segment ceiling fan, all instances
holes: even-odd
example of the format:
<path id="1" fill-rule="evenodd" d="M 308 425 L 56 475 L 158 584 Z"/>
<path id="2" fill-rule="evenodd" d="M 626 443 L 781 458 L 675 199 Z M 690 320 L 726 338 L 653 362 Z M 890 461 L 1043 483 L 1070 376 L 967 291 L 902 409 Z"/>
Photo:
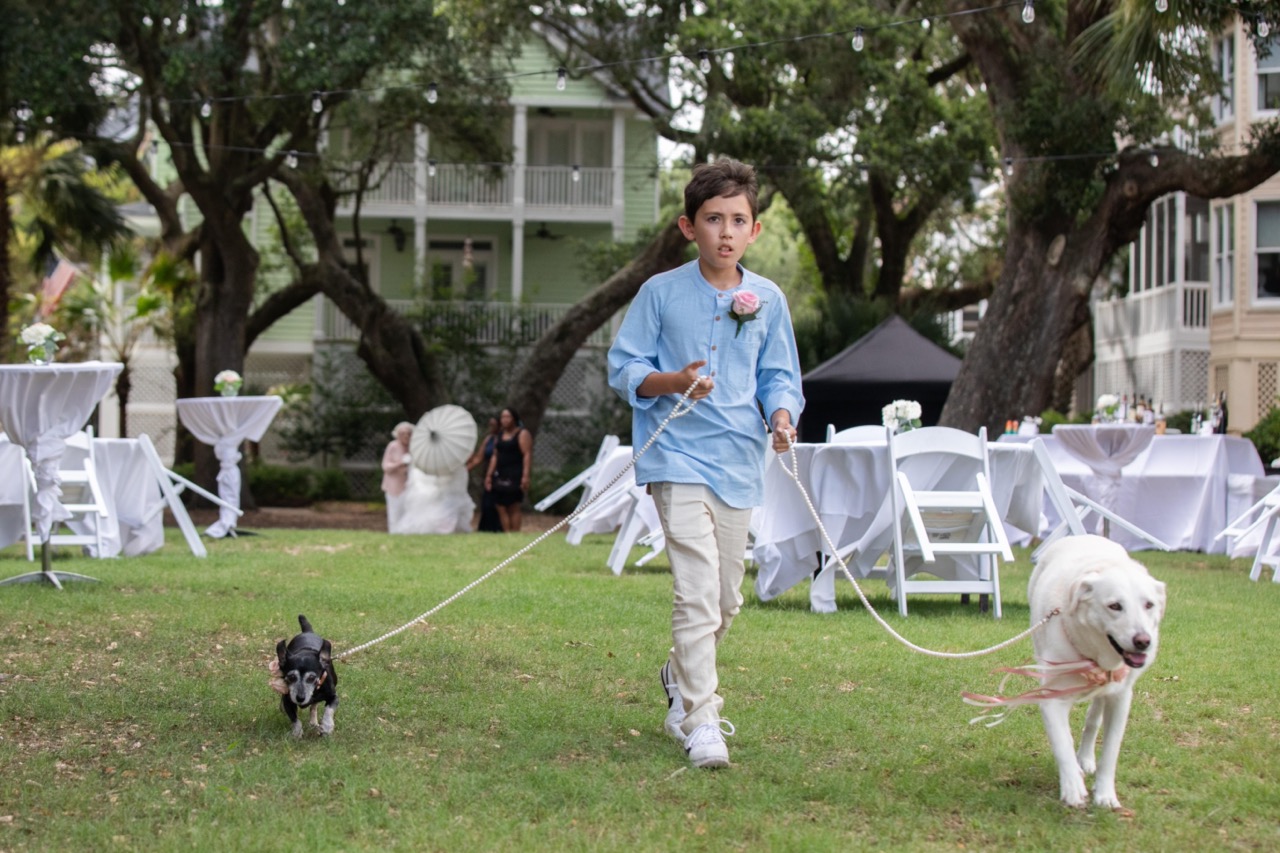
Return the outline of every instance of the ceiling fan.
<path id="1" fill-rule="evenodd" d="M 554 234 L 548 229 L 547 224 L 544 222 L 534 231 L 532 236 L 539 239 L 552 240 L 557 240 L 562 239 L 567 235 L 559 234 Z"/>

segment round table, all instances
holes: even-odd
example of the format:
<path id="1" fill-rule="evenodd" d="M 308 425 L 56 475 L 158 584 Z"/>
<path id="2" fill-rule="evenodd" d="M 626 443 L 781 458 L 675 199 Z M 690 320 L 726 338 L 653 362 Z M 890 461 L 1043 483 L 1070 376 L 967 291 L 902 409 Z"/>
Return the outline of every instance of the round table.
<path id="1" fill-rule="evenodd" d="M 213 447 L 220 464 L 217 482 L 219 497 L 234 508 L 220 507 L 218 521 L 205 530 L 206 535 L 216 539 L 235 534 L 240 497 L 241 476 L 238 465 L 242 457 L 238 447 L 246 440 L 260 441 L 284 401 L 279 396 L 247 396 L 243 397 L 200 397 L 177 400 L 177 413 L 184 426 L 201 441 Z"/>
<path id="2" fill-rule="evenodd" d="M 94 408 L 107 392 L 123 367 L 121 363 L 86 362 L 77 364 L 21 365 L 0 365 L 0 423 L 12 441 L 23 447 L 33 467 L 36 484 L 35 500 L 31 515 L 33 524 L 42 541 L 42 570 L 6 580 L 0 583 L 14 583 L 43 579 L 61 589 L 60 580 L 94 580 L 86 576 L 52 571 L 50 566 L 49 541 L 54 525 L 71 516 L 61 503 L 59 466 L 68 438 L 84 427 Z"/>
<path id="3" fill-rule="evenodd" d="M 1114 512 L 1115 497 L 1119 487 L 1123 468 L 1135 460 L 1150 444 L 1155 435 L 1154 425 L 1119 423 L 1100 424 L 1078 425 L 1061 424 L 1054 427 L 1052 433 L 1064 451 L 1089 467 L 1096 477 L 1094 493 L 1090 496 L 1107 509 Z"/>

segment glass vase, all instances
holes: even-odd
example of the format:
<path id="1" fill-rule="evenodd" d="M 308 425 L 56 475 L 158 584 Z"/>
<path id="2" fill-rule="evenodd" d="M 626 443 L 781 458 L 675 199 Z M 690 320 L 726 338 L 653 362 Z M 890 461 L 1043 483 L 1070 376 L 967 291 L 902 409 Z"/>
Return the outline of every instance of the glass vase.
<path id="1" fill-rule="evenodd" d="M 36 344 L 28 346 L 28 360 L 31 364 L 38 365 L 49 365 L 54 361 L 56 354 L 58 348 L 56 342 L 50 341 L 40 344 Z"/>
<path id="2" fill-rule="evenodd" d="M 238 396 L 239 386 L 229 383 L 224 385 L 219 389 L 222 397 L 234 397 Z"/>

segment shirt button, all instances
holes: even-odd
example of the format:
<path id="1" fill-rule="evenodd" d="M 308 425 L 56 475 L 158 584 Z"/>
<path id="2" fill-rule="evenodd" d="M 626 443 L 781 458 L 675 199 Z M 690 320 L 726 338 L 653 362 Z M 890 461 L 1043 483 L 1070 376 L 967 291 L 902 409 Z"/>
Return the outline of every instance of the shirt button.
<path id="1" fill-rule="evenodd" d="M 716 345 L 712 345 L 711 348 L 712 351 L 716 351 L 717 347 Z"/>
<path id="2" fill-rule="evenodd" d="M 717 321 L 719 321 L 721 318 L 722 317 L 718 315 L 713 318 Z"/>
<path id="3" fill-rule="evenodd" d="M 717 376 L 716 375 L 716 371 L 713 370 L 710 375 L 713 377 Z"/>

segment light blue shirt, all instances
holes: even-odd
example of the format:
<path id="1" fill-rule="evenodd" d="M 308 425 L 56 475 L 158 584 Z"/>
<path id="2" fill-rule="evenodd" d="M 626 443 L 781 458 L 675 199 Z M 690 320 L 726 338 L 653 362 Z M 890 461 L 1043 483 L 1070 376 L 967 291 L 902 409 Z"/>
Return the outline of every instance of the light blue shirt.
<path id="1" fill-rule="evenodd" d="M 700 359 L 708 362 L 701 372 L 714 378 L 715 388 L 687 414 L 674 419 L 636 464 L 636 483 L 665 482 L 708 485 L 727 505 L 742 509 L 762 503 L 765 454 L 769 445 L 767 417 L 780 408 L 788 410 L 795 425 L 803 408 L 800 368 L 786 297 L 774 283 L 739 266 L 743 283 L 730 291 L 719 291 L 703 278 L 696 260 L 674 270 L 654 276 L 642 286 L 629 309 L 608 355 L 609 383 L 633 408 L 633 446 L 638 453 L 678 403 L 679 395 L 639 397 L 636 390 L 653 372 L 675 372 Z M 756 294 L 761 304 L 756 318 L 739 325 L 729 313 L 733 297 L 743 289 Z"/>

